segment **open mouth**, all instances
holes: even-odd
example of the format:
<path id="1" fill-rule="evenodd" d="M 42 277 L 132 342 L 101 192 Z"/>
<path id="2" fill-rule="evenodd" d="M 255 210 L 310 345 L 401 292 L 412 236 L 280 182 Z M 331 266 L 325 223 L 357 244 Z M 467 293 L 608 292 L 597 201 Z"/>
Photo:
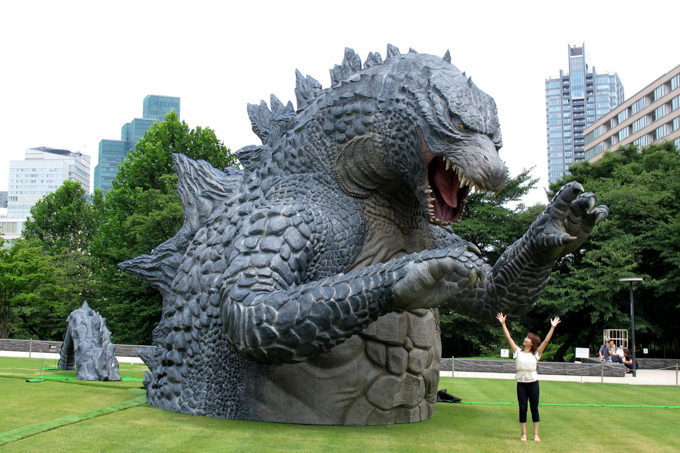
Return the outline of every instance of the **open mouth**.
<path id="1" fill-rule="evenodd" d="M 432 156 L 428 164 L 428 187 L 427 191 L 429 200 L 429 211 L 430 219 L 433 223 L 442 224 L 448 224 L 455 223 L 461 218 L 466 201 L 467 196 L 474 185 L 466 180 L 461 169 L 451 163 L 449 160 L 442 156 Z"/>

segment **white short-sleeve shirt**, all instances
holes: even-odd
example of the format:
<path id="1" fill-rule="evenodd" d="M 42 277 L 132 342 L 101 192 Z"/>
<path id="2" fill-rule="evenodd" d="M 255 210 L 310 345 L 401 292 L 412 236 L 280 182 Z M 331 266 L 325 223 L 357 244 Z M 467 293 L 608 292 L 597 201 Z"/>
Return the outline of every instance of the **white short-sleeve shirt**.
<path id="1" fill-rule="evenodd" d="M 541 356 L 536 352 L 532 353 L 525 353 L 522 349 L 518 349 L 514 352 L 513 357 L 516 361 L 516 372 L 517 370 L 516 378 L 517 382 L 527 383 L 538 381 L 537 366 Z"/>

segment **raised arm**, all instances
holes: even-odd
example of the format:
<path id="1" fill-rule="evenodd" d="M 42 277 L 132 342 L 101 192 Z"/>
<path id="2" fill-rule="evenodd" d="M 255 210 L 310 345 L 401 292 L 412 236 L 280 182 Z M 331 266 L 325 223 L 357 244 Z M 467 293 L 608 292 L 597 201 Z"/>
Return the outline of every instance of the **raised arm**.
<path id="1" fill-rule="evenodd" d="M 551 327 L 545 339 L 539 347 L 538 346 L 537 352 L 540 356 L 542 355 L 550 340 L 551 339 L 554 332 L 555 328 L 561 321 L 559 317 L 555 317 L 554 319 L 551 319 Z"/>
<path id="2" fill-rule="evenodd" d="M 518 347 L 513 340 L 506 325 L 506 320 L 507 316 L 502 313 L 498 313 L 496 317 L 498 319 L 502 326 L 504 333 L 509 344 L 513 352 L 513 353 L 518 349 L 520 349 Z"/>

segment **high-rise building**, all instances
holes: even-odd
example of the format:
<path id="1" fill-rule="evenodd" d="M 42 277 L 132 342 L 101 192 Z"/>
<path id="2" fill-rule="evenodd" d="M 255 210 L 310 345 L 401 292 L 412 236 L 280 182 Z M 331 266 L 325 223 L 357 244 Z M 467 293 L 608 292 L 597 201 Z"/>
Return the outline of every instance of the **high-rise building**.
<path id="1" fill-rule="evenodd" d="M 100 189 L 105 193 L 112 188 L 112 183 L 118 172 L 118 167 L 125 159 L 128 153 L 133 150 L 138 142 L 156 121 L 165 121 L 165 115 L 171 111 L 175 111 L 179 118 L 180 112 L 180 97 L 149 95 L 143 100 L 143 118 L 135 118 L 121 127 L 121 140 L 114 140 L 104 139 L 99 142 L 98 162 L 94 172 L 94 189 Z"/>
<path id="2" fill-rule="evenodd" d="M 147 118 L 162 121 L 165 119 L 165 115 L 170 111 L 174 110 L 179 118 L 180 116 L 180 98 L 176 97 L 149 95 L 143 100 L 143 118 Z"/>
<path id="3" fill-rule="evenodd" d="M 600 159 L 605 151 L 616 151 L 619 147 L 632 144 L 642 148 L 652 143 L 662 141 L 673 141 L 676 147 L 680 150 L 680 65 L 658 78 L 619 106 L 597 121 L 585 131 L 585 156 L 587 160 L 592 162 Z"/>
<path id="4" fill-rule="evenodd" d="M 568 45 L 569 73 L 560 70 L 560 77 L 545 79 L 546 105 L 546 127 L 548 170 L 549 181 L 553 183 L 560 179 L 564 174 L 568 174 L 568 168 L 570 164 L 584 159 L 584 130 L 624 101 L 624 89 L 617 74 L 598 73 L 595 67 L 591 66 L 583 43 L 582 47 Z"/>
<path id="5" fill-rule="evenodd" d="M 90 156 L 77 152 L 72 152 L 67 150 L 44 147 L 26 149 L 24 161 L 10 161 L 9 178 L 8 203 L 7 212 L 8 217 L 24 219 L 30 216 L 30 208 L 44 196 L 58 189 L 65 180 L 72 180 L 80 183 L 85 191 L 89 194 L 90 186 Z"/>

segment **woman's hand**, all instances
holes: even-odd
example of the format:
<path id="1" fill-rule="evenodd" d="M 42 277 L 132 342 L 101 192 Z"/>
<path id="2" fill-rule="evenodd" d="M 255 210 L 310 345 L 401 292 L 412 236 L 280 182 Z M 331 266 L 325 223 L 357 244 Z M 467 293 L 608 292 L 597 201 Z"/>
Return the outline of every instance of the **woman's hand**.
<path id="1" fill-rule="evenodd" d="M 501 324 L 505 324 L 507 316 L 502 313 L 498 313 L 496 317 L 498 319 Z"/>
<path id="2" fill-rule="evenodd" d="M 561 321 L 559 317 L 555 317 L 554 319 L 551 319 L 551 325 L 553 328 L 557 326 Z"/>

